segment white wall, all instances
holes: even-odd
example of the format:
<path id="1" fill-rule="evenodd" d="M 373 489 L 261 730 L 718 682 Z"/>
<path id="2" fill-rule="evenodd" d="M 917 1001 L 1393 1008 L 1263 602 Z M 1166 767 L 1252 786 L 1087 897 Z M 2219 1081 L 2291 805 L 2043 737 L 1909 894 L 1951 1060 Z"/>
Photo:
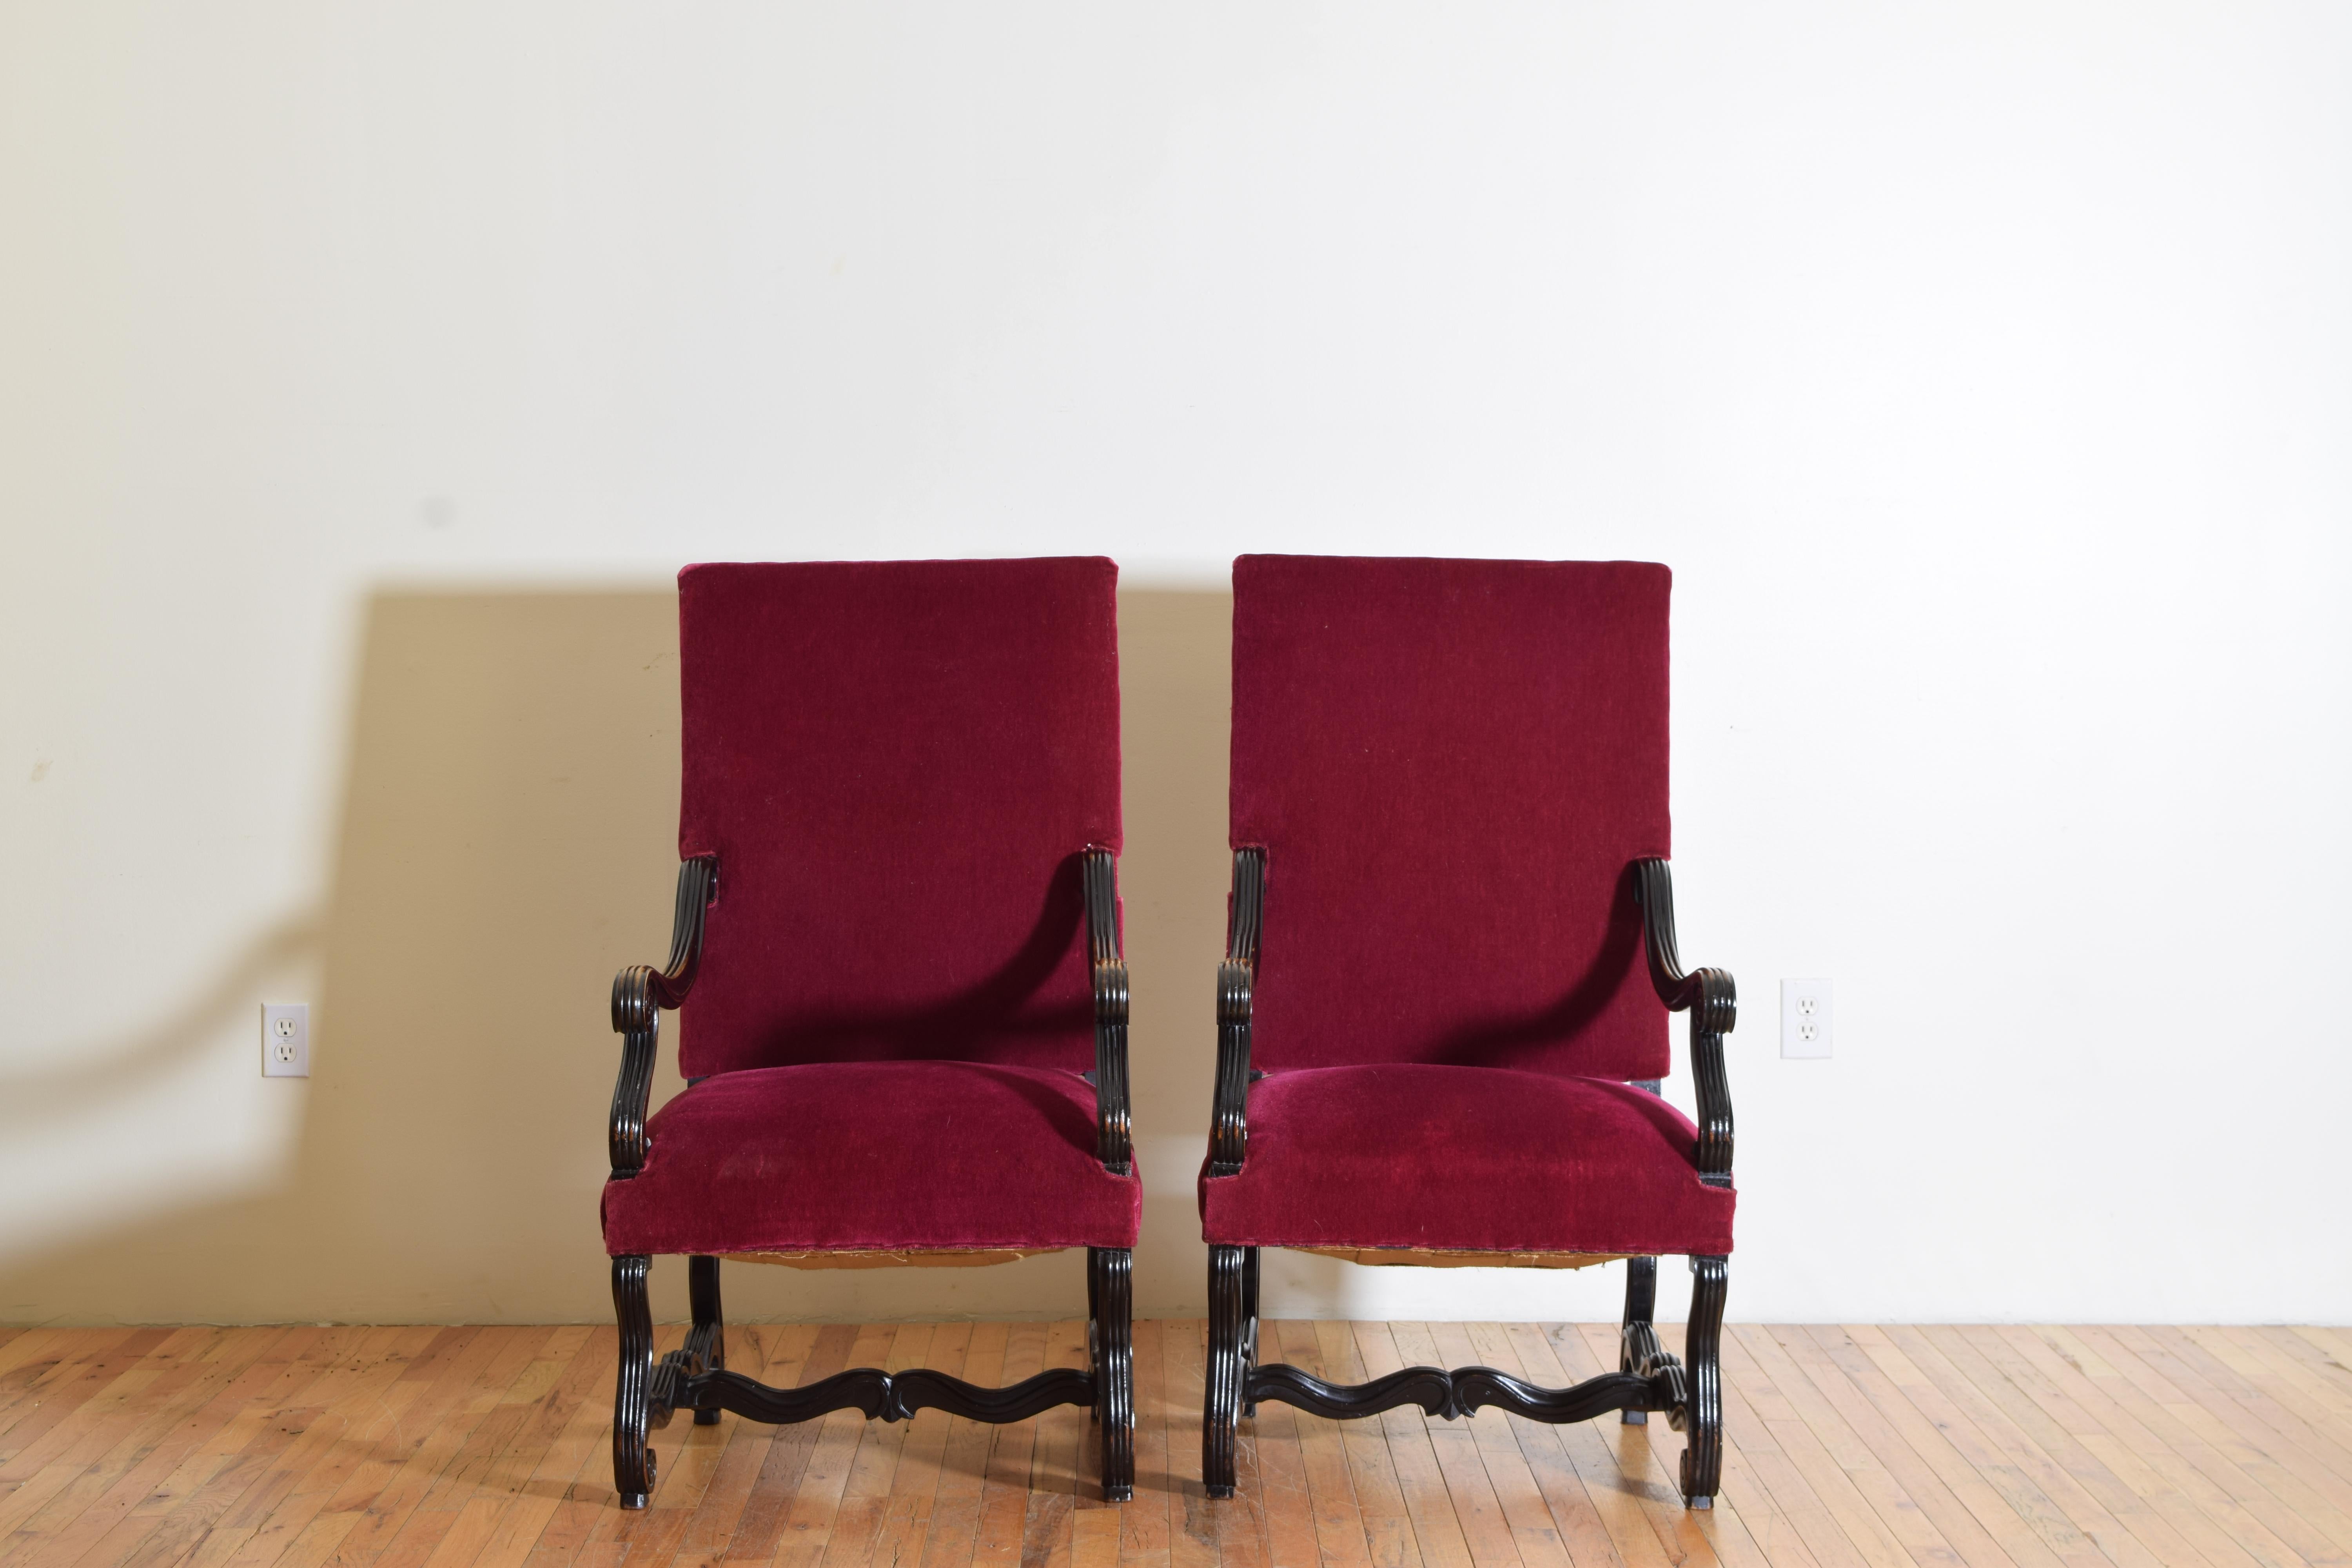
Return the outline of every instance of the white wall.
<path id="1" fill-rule="evenodd" d="M 10 568 L 0 630 L 0 1268 L 285 1180 L 307 1091 L 257 1078 L 250 1004 L 314 986 L 348 776 L 363 607 L 388 585 L 655 585 L 694 559 L 1108 552 L 1136 584 L 1212 584 L 1239 550 L 1654 558 L 1676 568 L 1675 817 L 1685 952 L 1735 971 L 1749 1004 L 1733 1048 L 1742 1196 L 1734 1313 L 1785 1319 L 2352 1320 L 2336 1121 L 2352 1089 L 2343 1009 L 2352 747 L 2352 13 L 2333 5 L 178 5 L 30 0 L 0 9 L 0 517 Z M 1275 1310 L 1602 1316 L 1613 1280 L 1363 1274 L 1283 1265 Z M 1838 1058 L 1776 1059 L 1777 977 L 1838 981 Z M 1149 1174 L 1181 1193 L 1200 1110 L 1168 1105 Z M 18 1293 L 16 1315 L 119 1314 L 119 1303 Z"/>

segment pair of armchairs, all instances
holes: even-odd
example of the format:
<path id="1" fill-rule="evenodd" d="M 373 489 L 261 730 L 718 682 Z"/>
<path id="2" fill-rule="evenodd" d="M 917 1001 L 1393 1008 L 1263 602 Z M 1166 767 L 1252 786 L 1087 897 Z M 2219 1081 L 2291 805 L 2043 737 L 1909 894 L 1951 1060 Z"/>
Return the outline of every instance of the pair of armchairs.
<path id="1" fill-rule="evenodd" d="M 889 1421 L 929 1406 L 994 1423 L 1076 1404 L 1096 1414 L 1105 1495 L 1132 1493 L 1131 1257 L 1140 1214 L 1128 1098 L 1128 993 L 1115 867 L 1120 835 L 1115 566 L 1106 559 L 690 566 L 680 577 L 684 769 L 676 930 L 667 966 L 624 969 L 612 999 L 623 1047 L 602 1213 L 621 1335 L 614 1459 L 623 1507 L 644 1507 L 656 1473 L 647 1435 L 678 1410 L 793 1423 L 847 1407 Z M 1217 974 L 1213 1134 L 1199 1191 L 1211 1294 L 1202 1480 L 1211 1496 L 1233 1495 L 1236 1423 L 1264 1399 L 1349 1418 L 1410 1404 L 1448 1418 L 1487 1405 L 1550 1423 L 1663 1412 L 1688 1434 L 1681 1482 L 1690 1506 L 1709 1506 L 1721 1471 L 1717 1351 L 1734 1201 L 1723 1037 L 1734 1022 L 1731 978 L 1677 959 L 1667 858 L 1667 570 L 1649 564 L 1245 556 L 1235 563 L 1229 943 Z M 992 1262 L 1082 1246 L 1087 1250 L 1090 1362 L 989 1390 L 936 1372 L 859 1369 L 784 1390 L 726 1370 L 719 1258 L 816 1266 Z M 1491 1370 L 1414 1367 L 1353 1387 L 1255 1359 L 1261 1247 L 1299 1247 L 1362 1262 L 1568 1267 L 1629 1259 L 1621 1370 L 1560 1391 Z M 654 1254 L 687 1255 L 693 1325 L 681 1349 L 655 1360 L 646 1280 Z M 1696 1277 L 1684 1357 L 1665 1353 L 1651 1326 L 1658 1256 L 1688 1256 Z M 1698 1124 L 1660 1100 L 1669 1010 L 1689 1012 Z M 683 1092 L 646 1118 L 660 1011 L 684 1006 Z"/>

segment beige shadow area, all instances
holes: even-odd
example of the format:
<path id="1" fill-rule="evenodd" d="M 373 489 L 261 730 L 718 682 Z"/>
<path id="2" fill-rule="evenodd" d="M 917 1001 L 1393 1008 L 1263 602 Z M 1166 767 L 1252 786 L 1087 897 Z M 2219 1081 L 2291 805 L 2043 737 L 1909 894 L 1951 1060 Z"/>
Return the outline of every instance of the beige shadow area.
<path id="1" fill-rule="evenodd" d="M 146 1218 L 0 1268 L 0 1298 L 16 1321 L 547 1322 L 609 1320 L 608 1279 L 596 1218 L 616 1047 L 606 1011 L 613 971 L 667 952 L 678 789 L 676 598 L 669 591 L 593 593 L 380 593 L 368 605 L 334 876 L 321 929 L 274 934 L 270 943 L 318 944 L 321 963 L 306 1116 L 290 1162 L 266 1192 Z M 1135 1113 L 1150 1174 L 1205 1140 L 1213 1040 L 1209 1003 L 1223 924 L 1228 595 L 1140 591 L 1121 595 L 1127 848 L 1121 868 L 1134 994 Z M 1066 1253 L 990 1268 L 811 1271 L 744 1266 L 726 1271 L 733 1320 L 1076 1316 L 1084 1310 L 1083 1259 Z M 1188 1174 L 1150 1192 L 1136 1279 L 1139 1310 L 1200 1310 L 1205 1266 Z M 683 1264 L 663 1259 L 655 1280 L 658 1315 L 684 1313 Z M 674 1040 L 666 1040 L 655 1100 L 677 1091 Z M 245 963 L 205 993 L 243 989 Z"/>
<path id="2" fill-rule="evenodd" d="M 1201 1238 L 1194 1183 L 1207 1146 L 1215 1055 L 1215 971 L 1223 953 L 1230 868 L 1227 827 L 1232 597 L 1229 592 L 1131 590 L 1119 595 L 1124 838 L 1120 879 L 1131 992 L 1130 1069 L 1133 1121 L 1147 1194 L 1133 1278 L 1136 1310 L 1145 1316 L 1201 1316 L 1207 1310 L 1207 1250 Z"/>

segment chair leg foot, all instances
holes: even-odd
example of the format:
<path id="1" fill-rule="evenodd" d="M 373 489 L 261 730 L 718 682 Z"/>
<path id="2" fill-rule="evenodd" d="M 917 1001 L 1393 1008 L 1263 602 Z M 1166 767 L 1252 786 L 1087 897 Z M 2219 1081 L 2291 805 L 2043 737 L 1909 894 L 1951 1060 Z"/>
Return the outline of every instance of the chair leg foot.
<path id="1" fill-rule="evenodd" d="M 1691 1258 L 1695 1285 L 1684 1351 L 1689 1398 L 1685 1419 L 1686 1447 L 1682 1463 L 1681 1486 L 1689 1509 L 1711 1508 L 1719 1486 L 1722 1464 L 1722 1421 L 1720 1370 L 1720 1332 L 1727 1289 L 1727 1257 L 1697 1256 Z"/>
<path id="2" fill-rule="evenodd" d="M 1210 1249 L 1208 1337 L 1202 1443 L 1202 1479 L 1205 1491 L 1211 1498 L 1232 1498 L 1236 1481 L 1236 1427 L 1245 1374 L 1244 1335 L 1245 1248 L 1213 1246 Z"/>
<path id="3" fill-rule="evenodd" d="M 698 1255 L 689 1258 L 688 1268 L 690 1303 L 695 1339 L 704 1342 L 703 1363 L 706 1370 L 722 1370 L 726 1365 L 722 1304 L 719 1285 L 719 1258 Z M 695 1411 L 694 1425 L 714 1426 L 719 1423 L 722 1412 L 715 1409 Z"/>
<path id="4" fill-rule="evenodd" d="M 1100 1431 L 1102 1483 L 1106 1500 L 1118 1502 L 1132 1500 L 1134 1475 L 1134 1423 L 1131 1281 L 1132 1253 L 1129 1249 L 1088 1248 L 1090 1327 L 1097 1392 L 1095 1416 Z"/>
<path id="5" fill-rule="evenodd" d="M 612 1290 L 617 1321 L 619 1342 L 613 1442 L 615 1489 L 624 1510 L 646 1508 L 654 1481 L 656 1460 L 647 1443 L 653 1365 L 653 1337 L 647 1290 L 649 1255 L 624 1255 L 612 1258 Z"/>
<path id="6" fill-rule="evenodd" d="M 1637 1322 L 1650 1322 L 1654 1321 L 1657 1259 L 1654 1257 L 1635 1257 L 1627 1259 L 1626 1297 L 1622 1326 L 1628 1327 Z M 1647 1412 L 1626 1410 L 1620 1413 L 1622 1425 L 1639 1426 L 1647 1425 Z M 1633 1372 L 1624 1351 L 1621 1333 L 1621 1371 Z"/>

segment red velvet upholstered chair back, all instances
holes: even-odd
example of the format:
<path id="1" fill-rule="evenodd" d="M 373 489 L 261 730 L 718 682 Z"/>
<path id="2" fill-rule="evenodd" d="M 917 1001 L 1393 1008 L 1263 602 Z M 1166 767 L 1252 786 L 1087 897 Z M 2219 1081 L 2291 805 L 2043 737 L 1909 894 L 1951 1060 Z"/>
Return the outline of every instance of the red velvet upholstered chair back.
<path id="1" fill-rule="evenodd" d="M 698 984 L 681 1013 L 680 1067 L 688 1077 L 820 1060 L 950 1058 L 1082 1070 L 1093 1064 L 1093 1011 L 1079 858 L 1087 845 L 1120 845 L 1115 563 L 1097 557 L 1004 561 L 692 565 L 680 574 L 684 769 L 680 853 L 719 859 Z"/>
<path id="2" fill-rule="evenodd" d="M 1235 562 L 1231 791 L 1232 846 L 1265 847 L 1266 880 L 1253 1031 L 1253 1061 L 1265 1070 L 1380 1062 L 1475 1064 L 1625 1079 L 1660 1079 L 1669 1068 L 1665 1014 L 1647 977 L 1628 868 L 1636 858 L 1668 855 L 1668 569 L 1643 563 L 1245 556 Z"/>

